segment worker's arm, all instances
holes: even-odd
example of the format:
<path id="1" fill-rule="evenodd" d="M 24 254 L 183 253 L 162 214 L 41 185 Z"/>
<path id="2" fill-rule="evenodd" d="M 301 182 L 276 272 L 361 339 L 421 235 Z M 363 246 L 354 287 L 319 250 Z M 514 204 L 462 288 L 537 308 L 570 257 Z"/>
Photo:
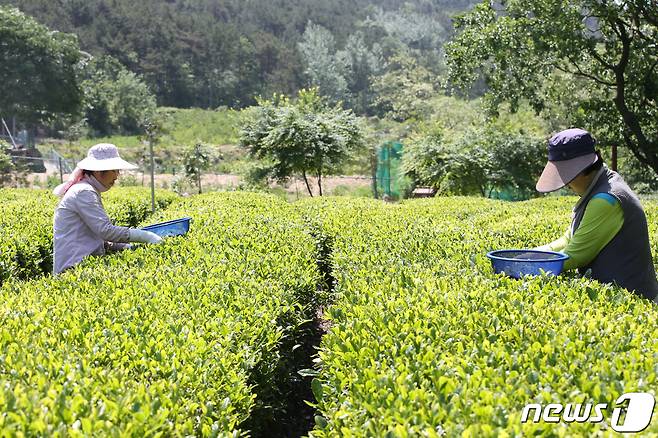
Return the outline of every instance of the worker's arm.
<path id="1" fill-rule="evenodd" d="M 104 241 L 113 242 L 130 242 L 128 227 L 113 226 L 102 205 L 98 194 L 90 190 L 82 190 L 77 194 L 76 205 L 77 212 L 88 227 Z"/>
<path id="2" fill-rule="evenodd" d="M 544 251 L 549 251 L 560 252 L 564 250 L 567 246 L 571 238 L 571 230 L 567 228 L 567 230 L 561 237 L 554 241 L 548 244 L 538 247 L 533 249 Z"/>
<path id="3" fill-rule="evenodd" d="M 130 242 L 155 243 L 162 243 L 162 238 L 156 234 L 149 231 L 118 226 L 112 224 L 103 207 L 98 194 L 90 190 L 84 190 L 79 192 L 76 204 L 78 213 L 86 225 L 96 234 L 106 242 L 116 245 L 115 249 L 128 249 L 120 244 Z"/>
<path id="4" fill-rule="evenodd" d="M 591 198 L 586 207 L 584 215 L 578 228 L 568 241 L 562 252 L 570 257 L 565 262 L 564 269 L 567 270 L 587 266 L 614 237 L 619 231 L 623 225 L 624 220 L 622 207 L 618 199 L 608 193 L 600 193 Z"/>

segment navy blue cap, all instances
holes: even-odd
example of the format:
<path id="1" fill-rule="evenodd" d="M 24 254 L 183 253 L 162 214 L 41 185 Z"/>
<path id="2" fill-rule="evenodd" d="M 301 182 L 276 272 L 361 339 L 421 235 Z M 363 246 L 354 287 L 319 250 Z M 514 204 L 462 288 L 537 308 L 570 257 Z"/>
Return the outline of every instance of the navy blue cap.
<path id="1" fill-rule="evenodd" d="M 581 156 L 595 153 L 596 139 L 588 132 L 582 129 L 577 128 L 573 128 L 559 132 L 549 139 L 548 144 L 548 161 L 560 161 L 569 160 Z"/>
<path id="2" fill-rule="evenodd" d="M 589 166 L 597 161 L 598 155 L 595 150 L 596 140 L 590 133 L 582 129 L 573 128 L 556 133 L 548 142 L 548 161 L 536 185 L 537 191 L 545 193 L 557 190 L 568 184 Z"/>

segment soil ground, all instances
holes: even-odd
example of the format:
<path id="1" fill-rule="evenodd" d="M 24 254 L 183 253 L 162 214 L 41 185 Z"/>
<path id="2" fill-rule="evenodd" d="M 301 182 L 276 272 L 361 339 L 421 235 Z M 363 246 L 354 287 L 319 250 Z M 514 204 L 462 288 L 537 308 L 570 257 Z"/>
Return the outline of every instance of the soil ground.
<path id="1" fill-rule="evenodd" d="M 362 176 L 335 176 L 323 178 L 323 194 L 328 195 L 335 194 L 337 188 L 346 192 L 351 192 L 355 190 L 367 191 L 371 184 L 370 178 Z M 202 187 L 203 191 L 220 190 L 229 190 L 239 187 L 243 181 L 241 175 L 227 174 L 204 174 L 202 178 Z M 282 189 L 292 198 L 309 196 L 304 180 L 294 179 L 285 185 L 274 183 L 270 184 L 271 188 Z M 54 168 L 46 163 L 47 173 L 32 173 L 28 175 L 28 180 L 32 186 L 47 187 L 48 177 L 59 179 L 59 172 Z M 123 171 L 119 181 L 121 183 L 121 178 L 132 179 L 132 183 L 146 186 L 150 185 L 150 175 L 139 172 Z M 165 174 L 155 174 L 155 183 L 157 188 L 171 188 L 174 181 L 181 175 Z M 314 195 L 318 194 L 317 180 L 309 177 L 309 184 Z M 188 192 L 193 193 L 194 187 L 190 186 Z M 64 174 L 62 179 L 67 180 L 68 175 Z"/>

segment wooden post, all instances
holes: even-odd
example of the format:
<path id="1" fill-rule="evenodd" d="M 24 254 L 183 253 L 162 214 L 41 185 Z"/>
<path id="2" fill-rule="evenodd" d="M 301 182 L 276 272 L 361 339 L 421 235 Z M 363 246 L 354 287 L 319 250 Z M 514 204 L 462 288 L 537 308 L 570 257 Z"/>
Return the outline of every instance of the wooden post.
<path id="1" fill-rule="evenodd" d="M 151 135 L 149 135 L 149 140 L 148 138 L 150 155 L 151 171 L 151 195 L 152 213 L 155 213 L 155 198 L 154 167 L 154 158 L 153 143 L 153 139 Z"/>
<path id="2" fill-rule="evenodd" d="M 60 183 L 63 183 L 63 175 L 62 160 L 61 156 L 58 156 L 59 173 L 60 175 Z"/>
<path id="3" fill-rule="evenodd" d="M 611 164 L 611 169 L 616 172 L 617 171 L 618 157 L 618 151 L 616 143 L 615 145 L 612 145 Z"/>
<path id="4" fill-rule="evenodd" d="M 150 159 L 151 192 L 151 203 L 152 213 L 155 213 L 155 183 L 154 174 L 155 170 L 154 149 L 154 143 L 156 142 L 158 134 L 158 128 L 157 123 L 151 120 L 145 120 L 144 129 L 148 143 Z M 144 172 L 143 174 L 142 179 L 144 176 Z"/>
<path id="5" fill-rule="evenodd" d="M 374 199 L 379 199 L 378 190 L 377 169 L 378 171 L 378 153 L 376 148 L 371 157 L 371 174 L 372 190 Z"/>

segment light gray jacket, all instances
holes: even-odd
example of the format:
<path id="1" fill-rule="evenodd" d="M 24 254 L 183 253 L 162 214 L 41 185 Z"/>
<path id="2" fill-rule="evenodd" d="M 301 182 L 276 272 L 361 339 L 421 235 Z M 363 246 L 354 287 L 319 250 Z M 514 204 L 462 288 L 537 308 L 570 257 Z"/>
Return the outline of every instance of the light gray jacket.
<path id="1" fill-rule="evenodd" d="M 70 187 L 57 206 L 54 217 L 54 261 L 53 272 L 57 274 L 70 267 L 80 262 L 89 255 L 105 255 L 105 242 L 129 242 L 129 227 L 114 226 L 107 215 L 102 204 L 100 193 L 108 190 L 92 176 L 87 176 L 77 183 Z"/>

